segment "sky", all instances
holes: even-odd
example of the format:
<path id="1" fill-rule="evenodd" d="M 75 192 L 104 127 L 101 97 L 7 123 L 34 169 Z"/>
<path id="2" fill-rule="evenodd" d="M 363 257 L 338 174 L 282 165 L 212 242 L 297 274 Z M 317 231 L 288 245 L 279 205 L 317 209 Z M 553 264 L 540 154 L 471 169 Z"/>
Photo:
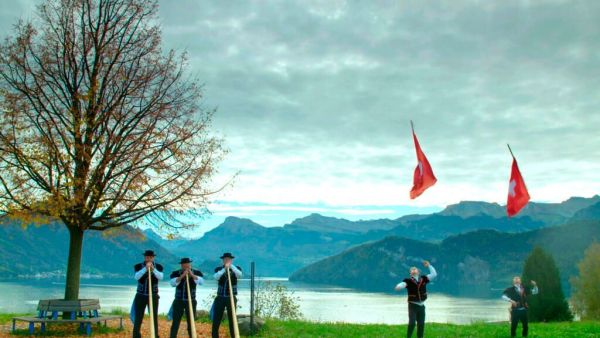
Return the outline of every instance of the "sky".
<path id="1" fill-rule="evenodd" d="M 466 199 L 506 203 L 511 160 L 506 144 L 511 143 L 533 201 L 558 202 L 573 196 L 591 197 L 600 191 L 600 1 L 457 1 L 238 1 L 160 0 L 159 17 L 165 49 L 186 50 L 189 57 L 188 71 L 204 83 L 203 107 L 217 108 L 213 132 L 223 137 L 229 152 L 213 182 L 216 188 L 236 175 L 233 184 L 216 197 L 210 208 L 214 213 L 195 230 L 196 236 L 220 223 L 227 215 L 246 217 L 266 226 L 278 226 L 313 212 L 350 219 L 396 218 L 408 213 L 429 213 Z M 439 181 L 415 201 L 408 199 L 416 160 L 409 121 L 414 120 L 416 133 Z M 5 36 L 15 19 L 33 17 L 34 0 L 13 0 L 0 8 L 0 30 Z"/>

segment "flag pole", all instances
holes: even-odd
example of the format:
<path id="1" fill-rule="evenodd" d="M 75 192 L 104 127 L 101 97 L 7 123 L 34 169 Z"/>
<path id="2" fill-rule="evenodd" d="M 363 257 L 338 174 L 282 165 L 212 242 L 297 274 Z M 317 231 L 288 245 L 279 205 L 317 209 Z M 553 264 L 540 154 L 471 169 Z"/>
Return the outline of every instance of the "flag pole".
<path id="1" fill-rule="evenodd" d="M 190 288 L 189 280 L 189 276 L 190 275 L 186 274 L 186 283 L 188 303 L 188 321 L 190 321 L 191 333 L 191 337 L 193 338 L 197 338 L 195 323 L 195 318 L 194 320 L 195 315 L 193 311 L 193 307 Z"/>
<path id="2" fill-rule="evenodd" d="M 230 276 L 230 268 L 226 267 L 229 290 L 229 291 L 231 306 L 232 317 L 234 330 L 234 338 L 239 338 L 239 331 L 237 319 L 235 302 L 232 287 Z"/>
<path id="3" fill-rule="evenodd" d="M 414 125 L 412 120 L 410 120 L 411 129 L 414 135 L 415 132 L 414 129 Z"/>
<path id="4" fill-rule="evenodd" d="M 507 146 L 512 157 L 515 158 L 515 157 L 509 144 L 507 142 Z"/>
<path id="5" fill-rule="evenodd" d="M 151 272 L 153 268 L 148 269 L 149 301 L 149 309 L 150 315 L 149 313 L 150 321 L 150 337 L 152 338 L 156 338 L 154 322 L 155 321 L 153 307 L 152 276 L 152 272 Z"/>

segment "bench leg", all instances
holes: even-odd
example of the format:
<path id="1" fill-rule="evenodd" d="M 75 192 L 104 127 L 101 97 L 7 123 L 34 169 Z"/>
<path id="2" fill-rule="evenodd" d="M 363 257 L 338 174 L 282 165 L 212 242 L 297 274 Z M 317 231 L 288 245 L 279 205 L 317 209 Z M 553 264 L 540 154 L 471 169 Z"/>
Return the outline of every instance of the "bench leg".
<path id="1" fill-rule="evenodd" d="M 35 323 L 31 322 L 29 324 L 29 334 L 32 335 L 34 334 L 34 324 Z"/>
<path id="2" fill-rule="evenodd" d="M 123 329 L 123 318 L 120 318 L 120 329 Z"/>
<path id="3" fill-rule="evenodd" d="M 14 333 L 16 330 L 16 321 L 14 318 L 12 321 L 12 332 Z"/>
<path id="4" fill-rule="evenodd" d="M 46 324 L 47 323 L 43 322 L 41 324 L 41 332 L 44 333 L 46 328 Z"/>
<path id="5" fill-rule="evenodd" d="M 86 333 L 89 337 L 90 336 L 92 332 L 91 323 L 87 322 L 89 323 L 86 323 Z"/>

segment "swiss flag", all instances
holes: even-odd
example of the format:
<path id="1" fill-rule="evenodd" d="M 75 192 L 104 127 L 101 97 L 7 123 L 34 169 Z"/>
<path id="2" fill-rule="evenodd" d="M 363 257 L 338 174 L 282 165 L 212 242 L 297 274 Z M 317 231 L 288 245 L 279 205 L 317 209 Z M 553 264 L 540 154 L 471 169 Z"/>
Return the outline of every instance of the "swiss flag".
<path id="1" fill-rule="evenodd" d="M 524 207 L 525 207 L 530 199 L 525 183 L 518 167 L 517 161 L 513 155 L 511 175 L 509 183 L 509 188 L 507 202 L 507 213 L 510 218 L 515 215 Z"/>
<path id="2" fill-rule="evenodd" d="M 421 148 L 416 135 L 413 126 L 412 130 L 415 146 L 418 163 L 414 171 L 413 182 L 413 186 L 410 192 L 410 198 L 414 199 L 419 196 L 428 188 L 434 185 L 437 181 L 432 169 L 426 157 Z M 412 128 L 412 121 L 411 126 Z"/>

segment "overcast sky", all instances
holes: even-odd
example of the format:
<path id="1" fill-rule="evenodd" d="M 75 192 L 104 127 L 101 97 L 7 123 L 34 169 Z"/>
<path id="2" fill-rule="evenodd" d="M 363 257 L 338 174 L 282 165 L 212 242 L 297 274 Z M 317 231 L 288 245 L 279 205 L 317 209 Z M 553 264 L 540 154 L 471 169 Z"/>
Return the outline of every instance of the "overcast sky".
<path id="1" fill-rule="evenodd" d="M 214 226 L 226 215 L 249 217 L 264 225 L 280 225 L 313 211 L 349 219 L 391 217 L 413 212 L 429 212 L 466 199 L 505 203 L 511 160 L 505 143 L 513 147 L 533 201 L 561 201 L 573 195 L 590 197 L 600 192 L 600 1 L 594 1 L 295 1 L 162 1 L 159 5 L 165 47 L 189 51 L 190 71 L 205 82 L 205 107 L 219 107 L 214 126 L 230 150 L 215 185 L 239 171 L 235 184 L 219 197 L 220 204 L 213 206 L 216 216 L 202 225 L 200 232 Z M 439 182 L 415 201 L 408 198 L 416 161 L 408 120 L 413 119 L 420 142 L 433 167 Z M 0 27 L 5 35 L 17 17 L 31 18 L 35 1 L 14 0 L 0 8 Z"/>

